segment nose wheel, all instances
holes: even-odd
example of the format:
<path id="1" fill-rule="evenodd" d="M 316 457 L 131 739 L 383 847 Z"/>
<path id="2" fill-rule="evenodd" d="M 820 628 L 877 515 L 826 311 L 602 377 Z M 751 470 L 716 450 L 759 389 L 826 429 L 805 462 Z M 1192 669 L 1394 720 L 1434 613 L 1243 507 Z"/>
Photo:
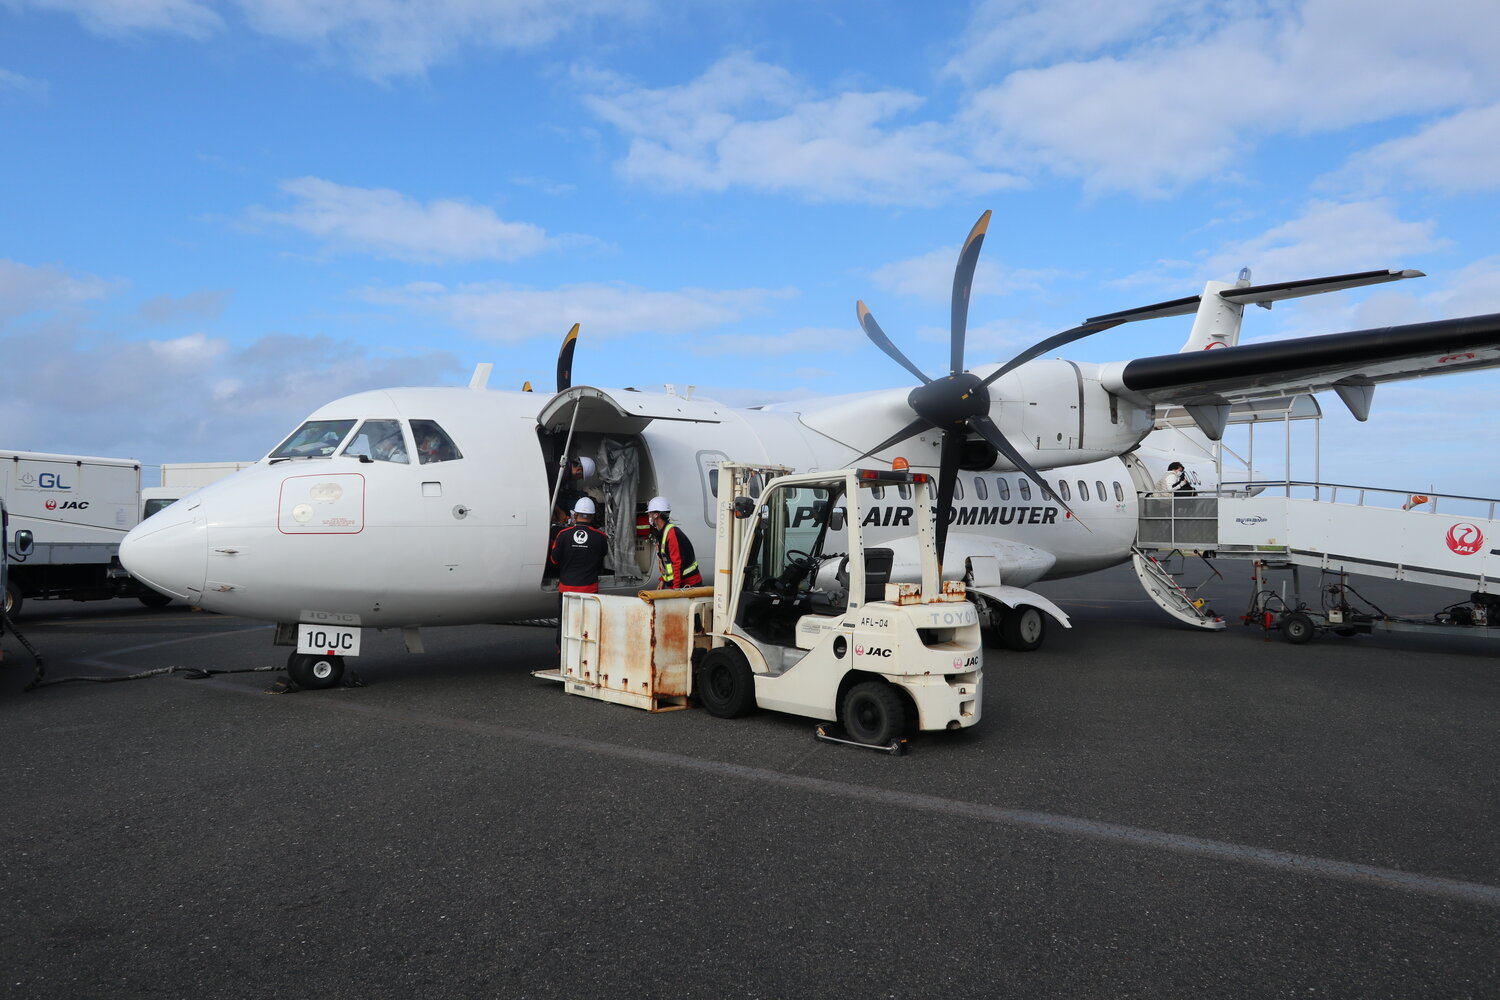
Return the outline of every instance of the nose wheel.
<path id="1" fill-rule="evenodd" d="M 336 686 L 344 676 L 344 657 L 313 654 L 291 653 L 288 659 L 287 670 L 293 682 L 299 687 L 312 690 L 330 688 Z"/>

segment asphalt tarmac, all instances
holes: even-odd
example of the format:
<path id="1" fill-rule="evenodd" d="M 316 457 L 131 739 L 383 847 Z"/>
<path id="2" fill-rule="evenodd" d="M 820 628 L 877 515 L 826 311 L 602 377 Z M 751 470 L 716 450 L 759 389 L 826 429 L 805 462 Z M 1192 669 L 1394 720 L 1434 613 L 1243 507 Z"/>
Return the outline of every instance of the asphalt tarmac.
<path id="1" fill-rule="evenodd" d="M 1500 982 L 1500 644 L 1464 636 L 1320 637 L 1301 647 L 1236 623 L 1223 633 L 1198 633 L 1159 612 L 1125 569 L 1041 587 L 1075 617 L 1034 654 L 987 650 L 983 720 L 971 731 L 921 735 L 902 758 L 814 742 L 810 721 L 763 712 L 731 722 L 694 710 L 655 715 L 580 698 L 529 675 L 549 662 L 550 629 L 478 626 L 425 632 L 426 655 L 407 655 L 397 634 L 370 634 L 354 667 L 364 686 L 272 695 L 276 672 L 55 685 L 22 694 L 33 666 L 11 636 L 0 669 L 0 996 L 13 997 L 1300 997 L 1497 997 Z M 170 665 L 234 670 L 285 663 L 268 626 L 171 607 L 157 612 L 122 602 L 30 604 L 20 626 L 47 661 L 48 677 L 113 677 Z M 1427 614 L 1464 595 L 1361 581 L 1359 589 L 1392 613 Z M 1208 591 L 1226 617 L 1243 611 L 1251 589 L 1238 568 Z"/>

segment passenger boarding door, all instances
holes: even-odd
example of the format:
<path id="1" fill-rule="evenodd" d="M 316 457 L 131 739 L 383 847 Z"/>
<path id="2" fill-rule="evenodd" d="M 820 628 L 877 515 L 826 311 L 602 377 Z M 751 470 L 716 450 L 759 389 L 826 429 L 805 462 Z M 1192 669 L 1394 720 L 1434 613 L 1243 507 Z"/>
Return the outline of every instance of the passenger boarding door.
<path id="1" fill-rule="evenodd" d="M 720 485 L 720 464 L 728 460 L 728 455 L 718 451 L 699 451 L 696 456 L 703 492 L 705 521 L 710 528 L 716 528 L 718 500 Z M 726 482 L 723 488 L 731 488 L 732 484 Z"/>

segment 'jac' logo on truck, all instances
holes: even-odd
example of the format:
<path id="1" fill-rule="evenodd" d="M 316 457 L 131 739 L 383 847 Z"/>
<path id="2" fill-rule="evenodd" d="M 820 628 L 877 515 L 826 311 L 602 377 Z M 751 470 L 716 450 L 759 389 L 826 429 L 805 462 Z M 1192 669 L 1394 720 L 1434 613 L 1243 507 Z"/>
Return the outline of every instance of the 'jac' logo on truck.
<path id="1" fill-rule="evenodd" d="M 1470 555 L 1479 552 L 1484 542 L 1484 535 L 1479 527 L 1470 523 L 1459 523 L 1452 526 L 1447 533 L 1446 542 L 1448 546 L 1454 553 L 1462 555 Z"/>
<path id="2" fill-rule="evenodd" d="M 71 509 L 78 510 L 87 510 L 91 503 L 87 501 L 65 501 L 60 503 L 52 499 L 47 499 L 44 504 L 45 508 L 50 511 L 57 510 L 67 510 Z"/>

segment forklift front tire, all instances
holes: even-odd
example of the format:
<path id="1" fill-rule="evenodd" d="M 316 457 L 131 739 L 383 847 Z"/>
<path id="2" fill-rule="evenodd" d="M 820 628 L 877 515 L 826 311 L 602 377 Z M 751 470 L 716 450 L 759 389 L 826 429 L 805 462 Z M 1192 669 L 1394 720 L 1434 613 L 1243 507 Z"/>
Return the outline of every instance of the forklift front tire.
<path id="1" fill-rule="evenodd" d="M 852 686 L 843 697 L 841 717 L 846 733 L 856 742 L 872 745 L 884 745 L 898 739 L 906 729 L 906 709 L 899 694 L 885 681 L 865 681 Z"/>
<path id="2" fill-rule="evenodd" d="M 694 693 L 698 700 L 709 713 L 719 718 L 735 718 L 745 715 L 756 707 L 753 676 L 744 655 L 734 645 L 726 645 L 708 651 L 701 661 L 694 684 Z"/>

